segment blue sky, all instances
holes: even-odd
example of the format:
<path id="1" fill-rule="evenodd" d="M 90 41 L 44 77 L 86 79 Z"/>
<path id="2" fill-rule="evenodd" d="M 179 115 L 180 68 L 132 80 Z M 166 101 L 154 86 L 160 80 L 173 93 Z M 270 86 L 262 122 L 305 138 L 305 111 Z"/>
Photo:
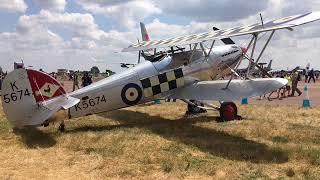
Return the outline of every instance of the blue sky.
<path id="1" fill-rule="evenodd" d="M 64 0 L 0 0 L 0 66 L 9 71 L 13 69 L 13 62 L 23 59 L 26 64 L 38 68 L 42 68 L 48 71 L 54 71 L 58 68 L 81 70 L 90 69 L 91 66 L 96 65 L 102 70 L 109 69 L 119 72 L 123 70 L 119 67 L 121 62 L 133 63 L 137 61 L 137 53 L 115 53 L 135 42 L 140 38 L 139 25 L 140 20 L 145 23 L 152 39 L 158 39 L 208 31 L 213 26 L 224 28 L 255 23 L 260 20 L 258 14 L 262 13 L 265 19 L 270 19 L 312 11 L 320 10 L 320 3 L 312 0 L 223 0 L 219 1 L 209 0 L 185 0 L 184 2 L 167 0 L 160 1 L 150 0 Z M 317 49 L 320 43 L 319 22 L 297 28 L 294 32 L 277 32 L 275 37 L 263 58 L 264 62 L 274 58 L 274 68 L 292 68 L 299 65 L 304 67 L 309 61 L 314 68 L 320 69 L 320 63 L 317 59 L 320 55 Z M 246 44 L 247 37 L 234 38 L 240 44 Z"/>

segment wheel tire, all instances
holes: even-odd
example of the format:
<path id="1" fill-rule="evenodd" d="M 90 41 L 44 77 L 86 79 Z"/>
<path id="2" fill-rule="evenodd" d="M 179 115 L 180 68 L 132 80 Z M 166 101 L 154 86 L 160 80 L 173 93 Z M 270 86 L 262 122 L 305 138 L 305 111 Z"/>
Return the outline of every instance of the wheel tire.
<path id="1" fill-rule="evenodd" d="M 221 121 L 228 121 L 235 120 L 237 117 L 237 107 L 235 103 L 231 102 L 224 102 L 226 103 L 222 103 L 219 111 L 220 113 L 220 117 Z"/>
<path id="2" fill-rule="evenodd" d="M 49 122 L 45 122 L 44 124 L 43 122 L 43 127 L 48 127 L 49 126 Z"/>
<path id="3" fill-rule="evenodd" d="M 60 124 L 59 127 L 59 131 L 61 132 L 65 132 L 65 124 Z"/>

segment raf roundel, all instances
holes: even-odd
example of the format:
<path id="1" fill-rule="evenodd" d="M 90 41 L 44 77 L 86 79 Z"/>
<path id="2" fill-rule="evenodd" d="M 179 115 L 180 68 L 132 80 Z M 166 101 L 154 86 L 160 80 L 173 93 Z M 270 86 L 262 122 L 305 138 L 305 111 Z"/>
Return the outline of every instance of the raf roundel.
<path id="1" fill-rule="evenodd" d="M 131 83 L 124 86 L 121 92 L 121 97 L 124 103 L 128 105 L 135 105 L 140 101 L 142 96 L 142 92 L 141 88 L 137 84 Z"/>

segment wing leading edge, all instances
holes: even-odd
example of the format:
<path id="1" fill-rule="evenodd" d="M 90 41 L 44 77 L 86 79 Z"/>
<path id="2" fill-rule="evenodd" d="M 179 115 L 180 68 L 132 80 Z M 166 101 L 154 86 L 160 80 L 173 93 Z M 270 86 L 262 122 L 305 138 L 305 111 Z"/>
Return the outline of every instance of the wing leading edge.
<path id="1" fill-rule="evenodd" d="M 270 21 L 264 24 L 258 23 L 252 25 L 216 31 L 211 31 L 199 34 L 190 35 L 160 40 L 146 41 L 131 45 L 129 47 L 122 50 L 124 52 L 145 50 L 155 48 L 160 48 L 191 44 L 196 43 L 202 42 L 215 39 L 221 39 L 229 37 L 245 35 L 255 33 L 290 28 L 312 22 L 320 19 L 320 11 L 316 11 L 318 12 L 314 12 L 303 14 L 295 15 Z"/>
<path id="2" fill-rule="evenodd" d="M 188 86 L 176 90 L 171 94 L 169 98 L 176 99 L 187 99 L 200 100 L 227 101 L 234 101 L 241 100 L 242 98 L 258 96 L 269 93 L 282 87 L 287 84 L 288 81 L 286 79 L 278 78 L 259 78 L 261 79 L 243 80 L 232 80 L 229 85 L 228 89 L 224 89 L 226 86 L 229 80 L 210 81 L 204 81 L 198 82 Z"/>

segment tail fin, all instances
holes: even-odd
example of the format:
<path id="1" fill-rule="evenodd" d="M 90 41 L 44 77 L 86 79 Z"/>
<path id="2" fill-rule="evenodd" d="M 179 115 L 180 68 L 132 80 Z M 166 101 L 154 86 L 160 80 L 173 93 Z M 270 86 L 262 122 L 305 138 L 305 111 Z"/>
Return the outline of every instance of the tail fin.
<path id="1" fill-rule="evenodd" d="M 140 22 L 140 26 L 142 39 L 144 41 L 150 41 L 150 37 L 148 33 L 144 23 L 142 22 Z M 154 59 L 154 51 L 151 49 L 143 51 L 141 51 L 142 58 L 143 56 L 144 58 L 145 59 L 149 61 L 153 61 Z"/>
<path id="2" fill-rule="evenodd" d="M 269 71 L 272 70 L 272 61 L 274 60 L 270 60 L 268 66 L 265 68 Z"/>
<path id="3" fill-rule="evenodd" d="M 62 108 L 68 108 L 78 103 L 80 101 L 66 95 L 66 92 L 63 88 L 60 83 L 50 76 L 42 72 L 34 70 L 28 69 L 16 69 L 7 75 L 2 84 L 2 103 L 4 112 L 7 118 L 13 126 L 17 127 L 37 125 L 41 125 L 46 120 L 56 112 Z"/>
<path id="4" fill-rule="evenodd" d="M 150 37 L 147 31 L 144 23 L 140 22 L 140 24 L 142 39 L 144 41 L 150 41 Z"/>
<path id="5" fill-rule="evenodd" d="M 225 39 L 221 39 L 221 40 L 224 44 L 229 45 L 235 44 L 235 42 L 230 38 L 223 38 Z M 215 27 L 213 27 L 214 32 L 215 31 L 218 31 L 219 29 Z"/>

